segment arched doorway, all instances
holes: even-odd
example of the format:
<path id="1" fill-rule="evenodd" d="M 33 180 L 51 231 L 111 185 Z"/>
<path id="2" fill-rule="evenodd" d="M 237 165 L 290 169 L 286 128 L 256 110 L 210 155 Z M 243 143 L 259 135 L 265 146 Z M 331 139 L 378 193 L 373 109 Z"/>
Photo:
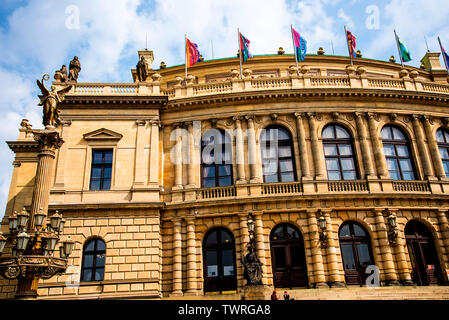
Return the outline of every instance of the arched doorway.
<path id="1" fill-rule="evenodd" d="M 371 274 L 366 274 L 366 268 L 374 263 L 369 234 L 363 226 L 356 222 L 352 221 L 347 221 L 342 224 L 339 231 L 339 239 L 342 258 L 345 274 L 345 280 L 347 285 L 365 285 L 367 277 Z"/>
<path id="2" fill-rule="evenodd" d="M 234 238 L 231 232 L 224 228 L 214 228 L 207 233 L 203 241 L 203 255 L 204 277 L 204 291 L 221 293 L 225 291 L 235 291 L 237 288 L 235 254 L 235 243 Z"/>
<path id="3" fill-rule="evenodd" d="M 273 276 L 274 286 L 282 288 L 304 287 L 308 287 L 307 269 L 306 264 L 303 238 L 299 230 L 292 225 L 283 223 L 277 226 L 273 229 L 270 235 L 270 240 L 272 263 Z"/>
<path id="4" fill-rule="evenodd" d="M 405 228 L 405 234 L 407 246 L 408 249 L 413 270 L 412 273 L 412 279 L 416 284 L 421 286 L 436 285 L 442 282 L 442 275 L 438 257 L 433 237 L 428 228 L 423 223 L 413 220 L 408 222 Z"/>

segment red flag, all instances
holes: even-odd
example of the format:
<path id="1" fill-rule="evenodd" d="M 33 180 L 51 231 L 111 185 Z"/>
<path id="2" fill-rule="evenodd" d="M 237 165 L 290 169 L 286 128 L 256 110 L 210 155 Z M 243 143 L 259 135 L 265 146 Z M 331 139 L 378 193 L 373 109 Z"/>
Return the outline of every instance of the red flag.
<path id="1" fill-rule="evenodd" d="M 187 67 L 191 67 L 192 66 L 199 61 L 200 55 L 199 51 L 198 50 L 197 44 L 190 42 L 190 40 L 186 38 L 186 63 Z"/>
<path id="2" fill-rule="evenodd" d="M 349 46 L 350 56 L 352 57 L 356 57 L 355 49 L 356 47 L 356 38 L 350 31 L 346 31 L 347 35 L 347 39 Z"/>

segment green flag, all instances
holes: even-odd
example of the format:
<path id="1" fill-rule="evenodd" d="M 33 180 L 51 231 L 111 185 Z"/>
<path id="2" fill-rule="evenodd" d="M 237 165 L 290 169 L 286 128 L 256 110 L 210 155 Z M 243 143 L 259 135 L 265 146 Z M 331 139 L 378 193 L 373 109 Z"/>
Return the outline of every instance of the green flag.
<path id="1" fill-rule="evenodd" d="M 408 62 L 412 60 L 411 55 L 409 51 L 406 47 L 400 40 L 398 37 L 398 43 L 400 48 L 400 52 L 402 57 L 403 62 Z"/>

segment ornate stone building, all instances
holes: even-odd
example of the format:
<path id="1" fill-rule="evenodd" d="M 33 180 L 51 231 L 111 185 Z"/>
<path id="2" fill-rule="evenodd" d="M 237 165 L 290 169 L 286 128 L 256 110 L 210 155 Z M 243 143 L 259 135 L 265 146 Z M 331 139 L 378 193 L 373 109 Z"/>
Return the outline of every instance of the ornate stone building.
<path id="1" fill-rule="evenodd" d="M 440 65 L 438 53 L 426 53 L 421 69 L 368 59 L 356 59 L 352 67 L 345 57 L 311 55 L 295 69 L 292 55 L 256 56 L 244 64 L 243 78 L 239 78 L 239 59 L 233 58 L 201 62 L 190 68 L 188 77 L 184 79 L 184 65 L 151 70 L 152 51 L 139 52 L 150 67 L 146 81 L 138 81 L 136 70 L 132 70 L 134 84 L 74 83 L 59 111 L 63 123 L 57 128 L 65 144 L 56 152 L 55 164 L 50 173 L 51 181 L 49 212 L 60 211 L 66 220 L 62 238 L 70 237 L 76 242 L 67 274 L 39 282 L 39 299 L 62 299 L 128 297 L 157 298 L 211 298 L 238 298 L 245 284 L 241 259 L 249 242 L 247 222 L 250 212 L 255 224 L 256 252 L 263 265 L 263 284 L 272 288 L 292 288 L 295 298 L 337 298 L 348 292 L 348 298 L 357 298 L 367 292 L 363 287 L 379 274 L 379 294 L 397 298 L 414 297 L 413 293 L 448 299 L 449 255 L 449 113 L 449 93 L 448 74 Z M 8 233 L 8 217 L 30 206 L 38 158 L 30 124 L 24 120 L 19 131 L 19 140 L 7 143 L 15 154 L 11 186 L 2 231 Z M 14 297 L 16 282 L 0 279 L 0 298 Z M 431 284 L 434 291 L 418 291 Z M 220 154 L 223 161 L 210 163 Z"/>

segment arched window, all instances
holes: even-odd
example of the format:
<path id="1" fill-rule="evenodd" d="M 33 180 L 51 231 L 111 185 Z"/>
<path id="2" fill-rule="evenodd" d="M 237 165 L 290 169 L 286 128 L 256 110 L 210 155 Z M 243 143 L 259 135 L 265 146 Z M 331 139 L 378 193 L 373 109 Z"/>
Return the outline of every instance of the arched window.
<path id="1" fill-rule="evenodd" d="M 415 180 L 416 178 L 415 172 L 410 150 L 409 141 L 403 131 L 396 127 L 391 125 L 385 125 L 382 130 L 381 133 L 384 151 L 391 180 Z"/>
<path id="2" fill-rule="evenodd" d="M 232 146 L 230 138 L 223 130 L 213 129 L 209 130 L 203 135 L 201 145 L 201 158 L 202 162 L 201 167 L 201 171 L 202 187 L 206 188 L 213 187 L 229 186 L 233 184 L 232 169 Z"/>
<path id="3" fill-rule="evenodd" d="M 412 280 L 418 285 L 426 286 L 440 284 L 442 283 L 442 272 L 436 248 L 434 239 L 429 229 L 421 222 L 413 220 L 407 223 L 405 227 L 405 233 L 406 241 L 412 267 Z"/>
<path id="4" fill-rule="evenodd" d="M 441 128 L 437 130 L 436 134 L 436 138 L 438 146 L 441 156 L 445 172 L 447 177 L 449 177 L 449 132 L 446 128 Z"/>
<path id="5" fill-rule="evenodd" d="M 284 223 L 278 225 L 271 231 L 270 240 L 274 286 L 283 288 L 304 287 L 308 287 L 308 280 L 303 237 L 298 229 L 290 224 Z"/>
<path id="6" fill-rule="evenodd" d="M 106 246 L 103 240 L 98 238 L 94 238 L 86 242 L 83 249 L 82 269 L 81 274 L 81 281 L 102 281 L 104 278 L 104 274 L 106 251 Z"/>
<path id="7" fill-rule="evenodd" d="M 347 221 L 342 224 L 339 231 L 339 239 L 342 258 L 345 274 L 346 284 L 355 284 L 364 285 L 366 282 L 366 278 L 370 275 L 366 274 L 366 267 L 374 264 L 369 235 L 365 228 L 357 222 L 351 221 Z"/>
<path id="8" fill-rule="evenodd" d="M 216 292 L 233 291 L 237 289 L 235 254 L 235 243 L 234 238 L 231 232 L 224 228 L 219 227 L 211 230 L 207 233 L 203 241 L 203 250 L 204 282 L 204 292 Z"/>
<path id="9" fill-rule="evenodd" d="M 284 128 L 280 126 L 269 126 L 262 131 L 261 136 L 261 148 L 263 171 L 264 181 L 265 183 L 288 182 L 292 182 L 296 180 L 295 167 L 293 155 L 293 145 L 290 133 Z"/>
<path id="10" fill-rule="evenodd" d="M 359 177 L 357 175 L 356 162 L 354 158 L 353 145 L 353 140 L 349 132 L 342 126 L 336 124 L 332 124 L 327 126 L 323 129 L 322 136 L 325 157 L 328 177 L 329 180 L 355 180 Z"/>

